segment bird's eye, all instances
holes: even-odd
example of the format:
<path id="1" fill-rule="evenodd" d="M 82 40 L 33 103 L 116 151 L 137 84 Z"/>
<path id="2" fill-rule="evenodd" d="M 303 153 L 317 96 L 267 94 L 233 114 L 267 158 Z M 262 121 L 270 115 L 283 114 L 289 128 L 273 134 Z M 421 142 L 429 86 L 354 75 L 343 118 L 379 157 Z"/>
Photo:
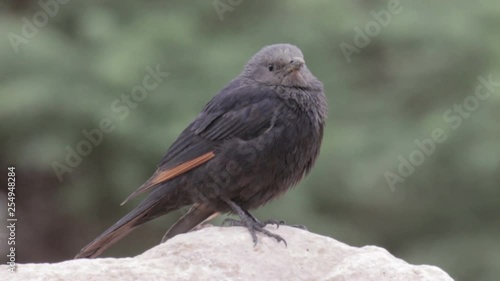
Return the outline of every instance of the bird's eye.
<path id="1" fill-rule="evenodd" d="M 273 71 L 274 69 L 274 64 L 270 63 L 268 65 L 268 69 L 269 71 Z"/>

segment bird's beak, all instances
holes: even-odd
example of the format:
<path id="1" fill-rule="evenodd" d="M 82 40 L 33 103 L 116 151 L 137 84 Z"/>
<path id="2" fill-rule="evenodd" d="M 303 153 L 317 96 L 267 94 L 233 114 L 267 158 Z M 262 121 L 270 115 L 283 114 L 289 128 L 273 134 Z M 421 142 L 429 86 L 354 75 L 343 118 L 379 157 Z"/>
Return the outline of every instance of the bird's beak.
<path id="1" fill-rule="evenodd" d="M 300 57 L 293 57 L 289 64 L 289 69 L 292 71 L 297 71 L 301 69 L 301 68 L 305 63 L 304 59 Z"/>

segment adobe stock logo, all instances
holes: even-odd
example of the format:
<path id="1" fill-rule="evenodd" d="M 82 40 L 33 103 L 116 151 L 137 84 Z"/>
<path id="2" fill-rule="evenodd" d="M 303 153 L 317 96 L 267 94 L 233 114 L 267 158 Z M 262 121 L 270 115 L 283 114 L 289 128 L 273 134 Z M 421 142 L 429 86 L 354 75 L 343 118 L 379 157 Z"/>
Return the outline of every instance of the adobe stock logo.
<path id="1" fill-rule="evenodd" d="M 441 128 L 434 128 L 431 132 L 430 137 L 424 138 L 423 140 L 417 139 L 414 141 L 416 148 L 408 154 L 406 158 L 401 155 L 398 156 L 397 174 L 391 171 L 387 171 L 383 174 L 390 189 L 394 192 L 397 183 L 402 183 L 415 172 L 416 168 L 424 163 L 426 159 L 434 154 L 439 144 L 444 143 L 448 138 L 446 130 Z M 442 117 L 445 123 L 449 124 L 451 131 L 455 131 L 461 127 L 465 120 L 471 117 L 473 112 L 477 111 L 481 104 L 492 96 L 496 91 L 495 87 L 500 87 L 500 81 L 494 81 L 491 73 L 486 80 L 482 75 L 477 78 L 479 82 L 475 89 L 475 93 L 466 97 L 461 103 L 455 104 L 448 109 L 444 111 Z"/>
<path id="2" fill-rule="evenodd" d="M 63 163 L 54 161 L 51 165 L 59 181 L 62 182 L 64 173 L 70 173 L 83 162 L 83 158 L 91 154 L 94 148 L 98 146 L 103 142 L 105 135 L 113 132 L 116 128 L 115 122 L 111 117 L 101 118 L 98 128 L 88 130 L 85 129 L 81 131 L 84 138 L 82 139 L 74 146 L 67 145 L 65 148 L 66 152 L 66 156 Z M 145 68 L 147 73 L 142 80 L 142 84 L 134 87 L 129 94 L 123 94 L 118 98 L 112 101 L 110 105 L 110 109 L 113 114 L 114 119 L 121 121 L 125 120 L 129 115 L 132 109 L 137 108 L 140 102 L 144 101 L 149 95 L 153 91 L 158 88 L 161 83 L 169 76 L 169 73 L 160 70 L 160 65 L 157 65 L 155 70 L 150 65 Z"/>
<path id="3" fill-rule="evenodd" d="M 23 25 L 21 29 L 20 35 L 13 32 L 8 32 L 7 36 L 16 55 L 19 51 L 19 47 L 23 44 L 28 44 L 30 39 L 33 39 L 38 33 L 40 28 L 45 27 L 48 23 L 50 18 L 54 17 L 58 14 L 61 5 L 67 4 L 71 0 L 40 0 L 38 3 L 41 9 L 37 12 L 33 14 L 31 20 L 26 17 L 21 18 Z"/>
<path id="4" fill-rule="evenodd" d="M 344 41 L 339 44 L 340 49 L 348 63 L 352 61 L 351 57 L 355 54 L 359 54 L 363 48 L 367 47 L 371 42 L 372 38 L 377 37 L 382 31 L 382 29 L 387 27 L 392 21 L 394 17 L 402 12 L 404 8 L 400 1 L 401 0 L 389 0 L 386 8 L 379 11 L 371 10 L 370 13 L 373 19 L 365 24 L 363 28 L 356 26 L 353 28 L 355 32 L 352 45 Z"/>
<path id="5" fill-rule="evenodd" d="M 216 12 L 221 22 L 222 21 L 224 20 L 224 15 L 226 12 L 230 12 L 234 11 L 236 7 L 240 5 L 243 1 L 244 0 L 214 0 L 213 5 Z"/>

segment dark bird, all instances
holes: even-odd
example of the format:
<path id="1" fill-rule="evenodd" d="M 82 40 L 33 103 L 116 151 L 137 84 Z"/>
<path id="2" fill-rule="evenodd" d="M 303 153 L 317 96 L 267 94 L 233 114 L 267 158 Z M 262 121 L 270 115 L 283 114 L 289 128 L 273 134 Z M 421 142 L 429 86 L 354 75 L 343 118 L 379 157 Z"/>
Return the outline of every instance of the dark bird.
<path id="1" fill-rule="evenodd" d="M 244 226 L 249 230 L 254 243 L 257 243 L 257 232 L 285 242 L 283 238 L 266 230 L 265 225 L 278 222 L 272 220 L 260 222 L 247 211 L 256 208 L 283 194 L 302 179 L 311 169 L 319 153 L 327 111 L 327 105 L 322 83 L 307 69 L 301 49 L 289 44 L 275 44 L 263 48 L 250 59 L 241 73 L 207 104 L 199 115 L 180 135 L 167 151 L 154 174 L 121 204 L 142 193 L 150 190 L 149 195 L 134 209 L 82 249 L 76 258 L 93 258 L 141 224 L 185 206 L 192 205 L 189 211 L 172 226 L 163 237 L 162 242 L 178 234 L 188 232 L 205 221 L 221 213 L 235 213 L 242 220 L 229 220 L 229 224 Z"/>

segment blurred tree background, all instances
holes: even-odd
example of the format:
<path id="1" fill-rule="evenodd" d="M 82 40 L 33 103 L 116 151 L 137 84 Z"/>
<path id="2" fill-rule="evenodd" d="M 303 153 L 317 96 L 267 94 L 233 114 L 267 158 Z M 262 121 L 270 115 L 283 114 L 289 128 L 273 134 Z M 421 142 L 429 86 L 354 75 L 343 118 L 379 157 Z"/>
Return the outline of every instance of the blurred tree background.
<path id="1" fill-rule="evenodd" d="M 258 218 L 281 218 L 289 223 L 306 224 L 310 230 L 356 246 L 378 245 L 410 263 L 438 265 L 457 280 L 497 280 L 500 272 L 500 84 L 490 83 L 490 96 L 462 116 L 453 107 L 472 101 L 481 78 L 500 82 L 500 3 L 496 1 L 418 1 L 402 0 L 387 21 L 376 22 L 396 1 L 255 1 L 217 0 L 188 2 L 184 1 L 143 1 L 13 0 L 0 3 L 0 158 L 2 183 L 6 182 L 6 166 L 17 166 L 17 262 L 52 262 L 70 259 L 86 244 L 135 206 L 139 199 L 120 207 L 120 202 L 150 176 L 167 148 L 214 94 L 240 72 L 245 62 L 262 47 L 269 44 L 287 42 L 301 47 L 311 71 L 324 83 L 329 102 L 330 112 L 320 159 L 310 175 L 284 197 L 255 212 Z M 129 256 L 138 254 L 158 243 L 166 229 L 182 214 L 182 210 L 146 224 L 106 252 L 104 256 Z M 86 138 L 82 132 L 99 128 L 102 118 L 110 118 L 115 126 L 81 163 L 58 179 L 54 170 L 54 162 L 65 163 L 69 147 L 75 149 Z M 146 67 L 157 67 L 170 74 L 121 120 L 112 109 L 113 102 L 130 93 L 148 73 Z M 401 157 L 407 160 L 420 149 L 415 142 L 431 138 L 435 128 L 441 128 L 448 137 L 418 164 L 411 175 L 399 178 L 391 188 L 386 178 L 388 171 L 400 177 Z M 449 122 L 445 116 L 450 109 L 459 121 Z M 6 248 L 4 232 L 0 249 L 4 260 Z M 2 187 L 1 202 L 5 206 L 7 189 Z M 39 25 L 33 33 L 26 21 Z M 0 216 L 5 217 L 6 207 L 0 207 Z M 61 3 L 47 9 L 46 3 Z M 353 53 L 347 56 L 345 46 Z"/>

